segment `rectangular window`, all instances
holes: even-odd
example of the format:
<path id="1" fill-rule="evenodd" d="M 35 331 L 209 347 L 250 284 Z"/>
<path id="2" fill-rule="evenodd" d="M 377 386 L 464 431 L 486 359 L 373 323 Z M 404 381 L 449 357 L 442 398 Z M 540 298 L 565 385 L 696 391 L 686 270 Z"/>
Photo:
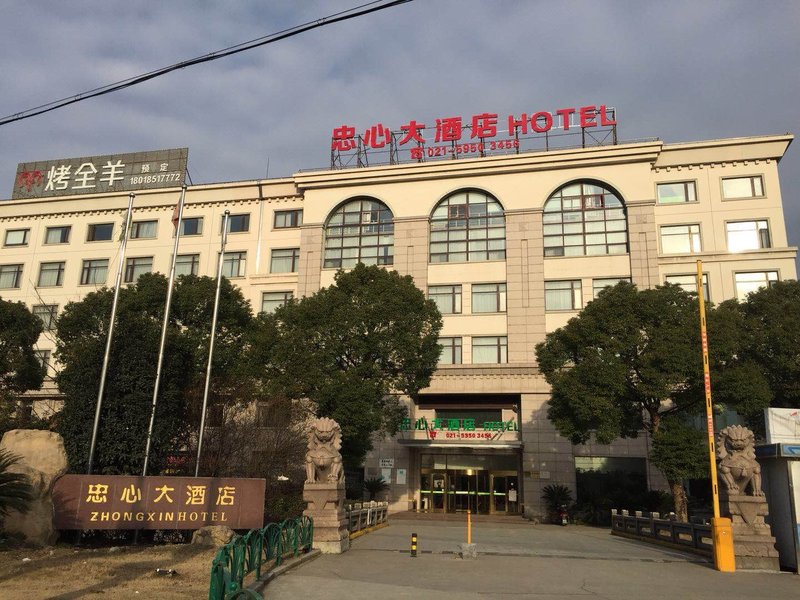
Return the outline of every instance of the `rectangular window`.
<path id="1" fill-rule="evenodd" d="M 491 337 L 472 337 L 472 364 L 502 364 L 507 362 L 507 336 L 493 336 Z"/>
<path id="2" fill-rule="evenodd" d="M 63 285 L 63 277 L 65 269 L 65 262 L 41 262 L 37 286 L 40 287 L 58 287 Z"/>
<path id="3" fill-rule="evenodd" d="M 7 265 L 0 265 L 0 289 L 16 289 L 20 287 L 23 269 L 23 264 L 9 264 Z"/>
<path id="4" fill-rule="evenodd" d="M 299 209 L 294 210 L 275 211 L 274 216 L 274 229 L 285 228 L 295 228 L 302 225 L 303 215 L 303 210 Z"/>
<path id="5" fill-rule="evenodd" d="M 691 202 L 696 202 L 696 190 L 694 181 L 679 182 L 663 183 L 657 184 L 657 199 L 659 204 L 677 204 Z"/>
<path id="6" fill-rule="evenodd" d="M 278 308 L 286 304 L 293 299 L 293 292 L 289 291 L 281 291 L 277 292 L 262 292 L 261 312 L 266 313 L 273 313 Z"/>
<path id="7" fill-rule="evenodd" d="M 151 239 L 156 237 L 157 231 L 157 220 L 152 220 L 150 221 L 134 221 L 131 226 L 130 237 L 132 239 Z"/>
<path id="8" fill-rule="evenodd" d="M 56 329 L 55 327 L 58 311 L 58 305 L 34 305 L 32 308 L 32 313 L 41 319 L 45 331 L 52 331 Z"/>
<path id="9" fill-rule="evenodd" d="M 473 284 L 471 300 L 472 304 L 472 313 L 497 313 L 506 311 L 506 283 L 500 283 L 498 284 Z"/>
<path id="10" fill-rule="evenodd" d="M 71 230 L 71 226 L 61 226 L 57 227 L 46 227 L 45 244 L 64 244 L 69 243 L 69 239 Z"/>
<path id="11" fill-rule="evenodd" d="M 462 337 L 440 337 L 438 341 L 440 346 L 442 346 L 442 350 L 440 355 L 439 364 L 447 365 L 462 364 Z"/>
<path id="12" fill-rule="evenodd" d="M 678 285 L 687 292 L 697 293 L 697 280 L 696 275 L 690 274 L 685 275 L 669 275 L 665 277 L 665 283 L 668 283 Z M 703 274 L 703 283 L 704 299 L 706 302 L 710 301 L 710 294 L 707 274 Z"/>
<path id="13" fill-rule="evenodd" d="M 729 252 L 738 252 L 768 248 L 772 247 L 767 220 L 760 220 L 758 221 L 750 221 L 730 222 L 726 223 L 727 243 Z"/>
<path id="14" fill-rule="evenodd" d="M 186 254 L 184 255 L 178 255 L 176 259 L 175 268 L 175 276 L 186 275 L 199 275 L 199 266 L 200 254 Z"/>
<path id="15" fill-rule="evenodd" d="M 460 314 L 462 311 L 462 285 L 444 285 L 442 286 L 429 286 L 428 291 L 428 295 L 429 299 L 433 300 L 441 314 Z"/>
<path id="16" fill-rule="evenodd" d="M 694 253 L 702 251 L 699 224 L 688 224 L 686 225 L 663 226 L 660 228 L 661 234 L 661 245 L 663 254 L 679 254 Z"/>
<path id="17" fill-rule="evenodd" d="M 271 253 L 271 258 L 270 273 L 286 273 L 297 272 L 299 267 L 299 262 L 300 252 L 299 248 L 293 248 L 289 249 L 274 249 Z"/>
<path id="18" fill-rule="evenodd" d="M 4 244 L 6 246 L 27 246 L 29 239 L 29 235 L 30 229 L 17 229 L 15 230 L 7 230 L 6 232 Z"/>
<path id="19" fill-rule="evenodd" d="M 153 268 L 153 256 L 149 257 L 141 257 L 127 258 L 126 261 L 124 281 L 127 283 L 135 283 L 142 274 L 152 272 Z"/>
<path id="20" fill-rule="evenodd" d="M 582 299 L 581 280 L 567 280 L 563 281 L 549 281 L 545 282 L 545 309 L 548 311 L 573 310 L 579 310 L 582 306 Z"/>
<path id="21" fill-rule="evenodd" d="M 103 223 L 99 224 L 91 224 L 88 226 L 87 241 L 109 241 L 112 239 L 114 226 L 113 223 Z"/>
<path id="22" fill-rule="evenodd" d="M 736 298 L 741 302 L 745 301 L 750 293 L 756 292 L 760 288 L 773 286 L 778 280 L 778 273 L 775 271 L 768 271 L 764 272 L 735 273 L 735 280 Z"/>
<path id="23" fill-rule="evenodd" d="M 51 355 L 51 350 L 36 350 L 35 352 L 37 361 L 44 372 L 46 376 L 49 370 Z"/>
<path id="24" fill-rule="evenodd" d="M 189 217 L 187 218 L 183 218 L 181 222 L 181 236 L 189 236 L 202 235 L 203 229 L 203 217 Z"/>
<path id="25" fill-rule="evenodd" d="M 94 259 L 90 260 L 84 260 L 83 262 L 81 278 L 81 284 L 85 285 L 92 284 L 105 284 L 107 276 L 108 266 L 109 262 L 108 259 Z"/>
<path id="26" fill-rule="evenodd" d="M 623 281 L 630 283 L 630 277 L 617 277 L 615 278 L 608 278 L 594 279 L 592 280 L 593 292 L 593 299 L 596 299 L 602 290 L 608 287 L 612 287 Z"/>
<path id="27" fill-rule="evenodd" d="M 249 224 L 250 216 L 248 212 L 247 214 L 243 214 L 229 215 L 228 226 L 228 233 L 232 233 L 249 232 Z M 222 231 L 222 223 L 219 230 Z M 222 222 L 224 224 L 224 216 Z"/>
<path id="28" fill-rule="evenodd" d="M 246 273 L 246 259 L 247 253 L 243 251 L 241 252 L 226 252 L 225 255 L 222 268 L 222 275 L 229 278 L 244 277 Z"/>
<path id="29" fill-rule="evenodd" d="M 761 176 L 750 176 L 744 177 L 726 178 L 722 180 L 723 197 L 726 199 L 735 199 L 759 197 L 764 196 L 763 180 Z"/>

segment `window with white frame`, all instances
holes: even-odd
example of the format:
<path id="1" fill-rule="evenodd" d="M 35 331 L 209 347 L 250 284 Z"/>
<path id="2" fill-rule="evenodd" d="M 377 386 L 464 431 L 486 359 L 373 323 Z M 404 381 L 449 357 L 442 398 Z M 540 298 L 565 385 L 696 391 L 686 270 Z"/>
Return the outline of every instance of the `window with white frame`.
<path id="1" fill-rule="evenodd" d="M 34 305 L 32 308 L 32 314 L 40 318 L 42 322 L 45 331 L 52 331 L 56 329 L 56 322 L 58 311 L 58 305 L 54 304 L 42 305 Z"/>
<path id="2" fill-rule="evenodd" d="M 131 224 L 130 235 L 130 239 L 149 239 L 156 238 L 157 232 L 157 220 L 149 220 L 147 221 L 135 221 Z"/>
<path id="3" fill-rule="evenodd" d="M 271 253 L 270 273 L 291 273 L 298 272 L 299 268 L 299 264 L 300 252 L 299 248 L 290 248 L 286 249 L 273 249 Z"/>
<path id="4" fill-rule="evenodd" d="M 663 254 L 684 254 L 702 252 L 699 224 L 686 224 L 682 225 L 661 226 L 660 230 L 661 234 L 661 246 Z"/>
<path id="5" fill-rule="evenodd" d="M 127 283 L 133 283 L 137 281 L 139 277 L 143 274 L 152 272 L 153 268 L 153 256 L 148 257 L 134 257 L 126 259 L 124 281 Z"/>
<path id="6" fill-rule="evenodd" d="M 440 337 L 438 341 L 442 349 L 439 360 L 439 364 L 447 365 L 462 364 L 462 337 Z"/>
<path id="7" fill-rule="evenodd" d="M 324 268 L 351 268 L 360 262 L 366 265 L 392 265 L 394 257 L 394 227 L 392 211 L 383 203 L 368 196 L 350 200 L 336 209 L 329 217 L 325 227 Z"/>
<path id="8" fill-rule="evenodd" d="M 194 254 L 183 254 L 177 256 L 175 264 L 175 276 L 186 275 L 193 275 L 197 276 L 199 273 L 199 269 L 200 255 L 196 253 Z"/>
<path id="9" fill-rule="evenodd" d="M 45 235 L 45 244 L 64 244 L 69 243 L 69 239 L 71 230 L 71 226 L 57 226 L 55 227 L 47 227 Z"/>
<path id="10" fill-rule="evenodd" d="M 39 276 L 37 282 L 37 287 L 58 287 L 63 285 L 63 278 L 65 270 L 65 262 L 61 261 L 59 262 L 43 262 L 40 266 Z"/>
<path id="11" fill-rule="evenodd" d="M 492 283 L 490 284 L 472 284 L 471 294 L 472 313 L 497 313 L 506 311 L 506 300 L 507 296 L 505 283 Z"/>
<path id="12" fill-rule="evenodd" d="M 582 306 L 582 297 L 581 280 L 564 280 L 560 281 L 545 281 L 545 310 L 552 311 L 579 310 Z"/>
<path id="13" fill-rule="evenodd" d="M 628 277 L 615 277 L 613 278 L 600 278 L 592 280 L 593 294 L 593 299 L 596 299 L 601 291 L 606 288 L 614 286 L 623 281 L 630 283 L 631 279 Z"/>
<path id="14" fill-rule="evenodd" d="M 483 191 L 477 190 L 455 192 L 438 203 L 432 212 L 430 224 L 430 263 L 477 261 L 504 260 L 506 256 L 506 234 L 504 209 L 497 199 Z"/>
<path id="15" fill-rule="evenodd" d="M 543 216 L 544 257 L 620 254 L 628 253 L 627 221 L 623 200 L 613 191 L 589 181 L 581 181 L 564 185 L 545 202 Z"/>
<path id="16" fill-rule="evenodd" d="M 283 306 L 293 299 L 293 291 L 277 291 L 275 292 L 263 292 L 261 302 L 261 312 L 266 313 L 272 313 L 280 307 Z"/>
<path id="17" fill-rule="evenodd" d="M 736 298 L 740 301 L 745 301 L 748 295 L 764 287 L 770 287 L 779 281 L 777 271 L 764 271 L 758 272 L 735 273 L 735 284 Z"/>
<path id="18" fill-rule="evenodd" d="M 7 230 L 6 232 L 4 244 L 6 246 L 26 246 L 29 241 L 29 237 L 30 229 L 26 228 L 24 229 Z"/>
<path id="19" fill-rule="evenodd" d="M 729 252 L 739 252 L 767 248 L 771 248 L 771 242 L 768 223 L 765 219 L 755 221 L 739 221 L 726 223 L 727 244 Z"/>
<path id="20" fill-rule="evenodd" d="M 0 289 L 16 289 L 20 287 L 23 270 L 23 264 L 7 264 L 5 265 L 0 265 Z"/>
<path id="21" fill-rule="evenodd" d="M 507 363 L 507 336 L 482 336 L 472 338 L 472 364 L 500 364 Z"/>
<path id="22" fill-rule="evenodd" d="M 657 200 L 659 204 L 679 204 L 697 201 L 696 190 L 694 181 L 684 181 L 678 182 L 661 183 L 657 184 Z"/>
<path id="23" fill-rule="evenodd" d="M 222 275 L 229 278 L 244 277 L 246 273 L 246 251 L 241 251 L 237 252 L 225 252 L 222 268 Z"/>
<path id="24" fill-rule="evenodd" d="M 462 311 L 462 285 L 439 285 L 437 286 L 429 286 L 428 291 L 428 298 L 433 300 L 441 314 L 460 314 Z"/>
<path id="25" fill-rule="evenodd" d="M 677 275 L 667 275 L 665 278 L 665 283 L 668 283 L 678 285 L 687 292 L 697 293 L 697 278 L 695 274 L 681 274 Z M 710 290 L 708 280 L 708 275 L 704 273 L 703 276 L 703 287 L 704 299 L 706 302 L 710 301 Z"/>
<path id="26" fill-rule="evenodd" d="M 81 277 L 81 285 L 98 284 L 105 284 L 107 277 L 108 267 L 109 263 L 108 259 L 91 259 L 83 261 Z"/>
<path id="27" fill-rule="evenodd" d="M 726 199 L 735 199 L 759 197 L 764 196 L 764 191 L 763 180 L 761 176 L 749 176 L 745 177 L 735 177 L 722 179 L 722 185 L 723 197 Z"/>

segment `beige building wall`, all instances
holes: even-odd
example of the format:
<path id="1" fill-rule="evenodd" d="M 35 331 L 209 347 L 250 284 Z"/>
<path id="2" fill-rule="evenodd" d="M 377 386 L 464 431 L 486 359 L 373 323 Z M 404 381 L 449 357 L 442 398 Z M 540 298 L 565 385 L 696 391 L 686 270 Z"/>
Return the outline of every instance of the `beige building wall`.
<path id="1" fill-rule="evenodd" d="M 575 447 L 556 433 L 546 416 L 549 389 L 535 366 L 534 346 L 549 332 L 563 325 L 594 297 L 597 278 L 629 278 L 642 288 L 662 284 L 668 276 L 694 274 L 697 259 L 702 259 L 714 303 L 736 296 L 736 273 L 776 272 L 780 279 L 795 279 L 796 248 L 788 246 L 777 166 L 793 137 L 786 135 L 674 144 L 657 141 L 610 146 L 332 171 L 302 172 L 290 178 L 192 186 L 187 193 L 185 217 L 203 217 L 203 233 L 182 238 L 179 254 L 200 254 L 199 274 L 215 277 L 223 213 L 250 214 L 249 230 L 229 235 L 227 252 L 246 252 L 246 274 L 233 280 L 258 312 L 264 292 L 289 292 L 296 297 L 309 295 L 332 283 L 336 270 L 323 267 L 325 224 L 332 211 L 349 199 L 367 195 L 388 205 L 394 217 L 394 269 L 411 276 L 424 292 L 430 285 L 461 285 L 462 313 L 444 316 L 443 336 L 462 337 L 463 365 L 441 366 L 426 394 L 452 395 L 508 394 L 520 397 L 518 442 L 523 503 L 532 514 L 541 514 L 540 489 L 549 482 L 575 486 L 575 456 L 647 457 L 647 439 L 621 440 L 609 446 L 590 444 Z M 0 201 L 0 241 L 4 242 L 7 230 L 30 229 L 26 246 L 0 246 L 0 265 L 23 264 L 20 287 L 0 290 L 1 297 L 31 305 L 74 302 L 101 286 L 80 284 L 83 260 L 109 259 L 106 285 L 112 285 L 119 262 L 119 236 L 129 195 L 124 194 Z M 542 218 L 545 201 L 560 187 L 579 180 L 590 180 L 617 192 L 627 206 L 629 253 L 609 256 L 544 257 Z M 482 262 L 429 263 L 430 216 L 437 203 L 452 193 L 469 188 L 493 195 L 504 207 L 506 223 L 506 259 Z M 134 220 L 158 220 L 156 238 L 130 240 L 127 257 L 153 257 L 153 270 L 168 273 L 173 244 L 172 211 L 179 198 L 180 189 L 137 192 Z M 394 458 L 391 498 L 394 511 L 420 505 L 418 450 L 392 439 L 378 441 L 366 464 L 367 476 L 379 474 L 379 458 Z M 731 253 L 726 224 L 741 221 L 767 221 L 770 247 Z M 505 312 L 474 314 L 472 308 L 472 286 L 482 283 L 506 283 L 507 295 Z M 472 365 L 472 337 L 506 336 L 508 364 Z M 579 280 L 581 300 L 574 310 L 547 310 L 545 281 Z M 664 252 L 662 227 L 698 225 L 702 247 L 682 254 Z M 761 177 L 764 193 L 745 199 L 725 199 L 721 182 L 728 177 Z M 697 201 L 670 205 L 658 202 L 658 184 L 692 182 Z M 56 287 L 37 286 L 41 262 L 65 262 L 63 285 Z M 276 274 L 271 267 L 273 250 L 298 249 L 297 270 Z M 275 228 L 275 212 L 302 209 L 303 225 L 295 228 Z M 110 241 L 86 242 L 89 224 L 114 222 L 114 233 Z M 44 244 L 46 227 L 72 226 L 69 244 Z M 53 335 L 45 333 L 38 342 L 41 350 L 54 349 Z M 407 485 L 397 484 L 395 478 L 399 468 L 407 469 Z M 51 387 L 39 396 L 56 400 L 58 392 Z M 651 485 L 659 485 L 659 474 L 650 472 Z M 409 405 L 412 418 L 417 418 L 414 404 Z M 477 442 L 471 451 L 482 452 Z"/>

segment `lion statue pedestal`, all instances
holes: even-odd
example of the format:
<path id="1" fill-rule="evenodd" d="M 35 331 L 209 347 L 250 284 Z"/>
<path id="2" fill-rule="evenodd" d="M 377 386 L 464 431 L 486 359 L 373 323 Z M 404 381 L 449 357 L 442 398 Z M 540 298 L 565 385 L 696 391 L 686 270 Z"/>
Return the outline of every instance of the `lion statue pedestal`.
<path id="1" fill-rule="evenodd" d="M 341 553 L 349 549 L 349 535 L 344 507 L 345 495 L 345 482 L 341 453 L 341 429 L 337 422 L 328 418 L 319 418 L 314 421 L 309 432 L 308 449 L 306 455 L 306 481 L 304 486 L 303 499 L 308 505 L 303 514 L 313 519 L 313 547 L 324 553 Z"/>
<path id="2" fill-rule="evenodd" d="M 718 473 L 720 481 L 720 510 L 722 515 L 730 517 L 732 524 L 734 552 L 737 569 L 779 570 L 779 560 L 774 538 L 765 519 L 768 515 L 768 506 L 761 485 L 761 469 L 755 457 L 753 432 L 745 427 L 734 425 L 721 430 L 717 437 Z"/>

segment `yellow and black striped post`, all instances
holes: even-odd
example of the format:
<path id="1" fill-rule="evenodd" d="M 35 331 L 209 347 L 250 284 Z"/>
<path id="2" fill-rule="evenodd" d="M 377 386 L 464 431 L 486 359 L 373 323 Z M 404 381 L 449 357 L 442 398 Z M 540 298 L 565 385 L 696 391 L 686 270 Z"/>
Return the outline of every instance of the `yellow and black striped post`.
<path id="1" fill-rule="evenodd" d="M 410 556 L 412 557 L 416 557 L 417 555 L 417 534 L 412 532 L 411 537 L 411 549 Z"/>

